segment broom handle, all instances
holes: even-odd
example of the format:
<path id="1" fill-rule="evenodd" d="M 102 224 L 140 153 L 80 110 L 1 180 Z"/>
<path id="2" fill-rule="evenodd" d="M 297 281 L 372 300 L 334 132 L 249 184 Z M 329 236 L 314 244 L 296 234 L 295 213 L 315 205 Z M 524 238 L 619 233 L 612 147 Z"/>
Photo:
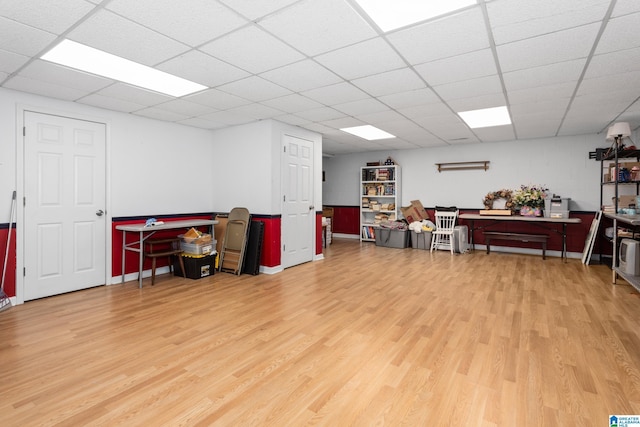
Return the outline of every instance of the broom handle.
<path id="1" fill-rule="evenodd" d="M 11 237 L 11 233 L 14 216 L 15 205 L 16 201 L 16 191 L 14 190 L 13 192 L 11 206 L 10 218 L 8 232 L 7 242 L 3 267 L 1 284 L 0 285 L 0 289 L 4 292 L 5 277 L 10 245 Z"/>

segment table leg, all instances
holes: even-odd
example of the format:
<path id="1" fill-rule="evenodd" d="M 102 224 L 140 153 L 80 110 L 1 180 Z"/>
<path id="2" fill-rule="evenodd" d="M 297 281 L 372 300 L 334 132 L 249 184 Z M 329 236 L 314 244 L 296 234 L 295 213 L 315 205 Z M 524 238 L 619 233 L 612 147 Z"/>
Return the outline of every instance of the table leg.
<path id="1" fill-rule="evenodd" d="M 143 233 L 142 230 L 139 234 L 139 242 L 138 240 L 139 248 L 139 288 L 142 288 L 142 284 L 143 262 L 143 252 L 144 244 L 143 237 Z"/>
<path id="2" fill-rule="evenodd" d="M 123 238 L 122 247 L 122 255 L 121 274 L 121 283 L 124 283 L 125 277 L 125 263 L 126 243 L 126 231 L 122 230 L 122 240 Z"/>
<path id="3" fill-rule="evenodd" d="M 566 252 L 566 224 L 563 223 L 562 226 L 563 232 L 562 230 L 563 241 L 562 258 L 565 263 L 567 261 Z"/>

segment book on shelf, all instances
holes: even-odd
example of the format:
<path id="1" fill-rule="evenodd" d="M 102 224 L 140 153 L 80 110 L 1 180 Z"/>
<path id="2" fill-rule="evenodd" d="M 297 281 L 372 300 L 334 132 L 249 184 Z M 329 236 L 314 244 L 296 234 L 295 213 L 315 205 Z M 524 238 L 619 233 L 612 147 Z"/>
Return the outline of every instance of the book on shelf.
<path id="1" fill-rule="evenodd" d="M 369 226 L 363 226 L 362 229 L 362 237 L 366 239 L 375 239 L 375 228 L 377 227 Z"/>

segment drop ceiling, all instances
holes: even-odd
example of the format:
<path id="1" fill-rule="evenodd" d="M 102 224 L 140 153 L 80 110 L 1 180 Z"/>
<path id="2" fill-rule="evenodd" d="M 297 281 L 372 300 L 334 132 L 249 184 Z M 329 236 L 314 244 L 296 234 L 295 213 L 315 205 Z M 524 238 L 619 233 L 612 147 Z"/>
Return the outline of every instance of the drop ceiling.
<path id="1" fill-rule="evenodd" d="M 270 118 L 323 134 L 323 153 L 336 155 L 355 152 L 404 149 L 601 133 L 615 121 L 629 121 L 633 130 L 640 126 L 640 1 L 634 0 L 485 0 L 455 13 L 385 33 L 351 0 L 135 0 L 3 0 L 0 4 L 0 86 L 10 89 L 201 128 L 216 129 Z M 45 62 L 38 57 L 65 38 L 189 79 L 210 88 L 178 99 Z M 455 112 L 506 105 L 514 122 L 510 125 L 477 129 L 469 129 Z M 370 124 L 398 137 L 369 142 L 338 129 Z"/>

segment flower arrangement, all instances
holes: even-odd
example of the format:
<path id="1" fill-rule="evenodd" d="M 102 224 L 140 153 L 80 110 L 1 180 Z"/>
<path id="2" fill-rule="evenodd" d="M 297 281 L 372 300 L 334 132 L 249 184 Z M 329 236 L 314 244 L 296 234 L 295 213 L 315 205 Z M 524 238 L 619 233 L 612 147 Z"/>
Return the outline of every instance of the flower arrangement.
<path id="1" fill-rule="evenodd" d="M 548 189 L 540 185 L 521 185 L 520 189 L 516 190 L 513 194 L 513 201 L 517 207 L 522 207 L 543 208 Z"/>
<path id="2" fill-rule="evenodd" d="M 483 201 L 483 206 L 484 204 L 485 209 L 493 209 L 493 205 L 495 200 L 501 199 L 505 199 L 505 205 L 504 209 L 511 210 L 515 209 L 514 203 L 512 199 L 512 191 L 507 189 L 502 189 L 495 192 L 491 192 L 486 195 Z"/>

